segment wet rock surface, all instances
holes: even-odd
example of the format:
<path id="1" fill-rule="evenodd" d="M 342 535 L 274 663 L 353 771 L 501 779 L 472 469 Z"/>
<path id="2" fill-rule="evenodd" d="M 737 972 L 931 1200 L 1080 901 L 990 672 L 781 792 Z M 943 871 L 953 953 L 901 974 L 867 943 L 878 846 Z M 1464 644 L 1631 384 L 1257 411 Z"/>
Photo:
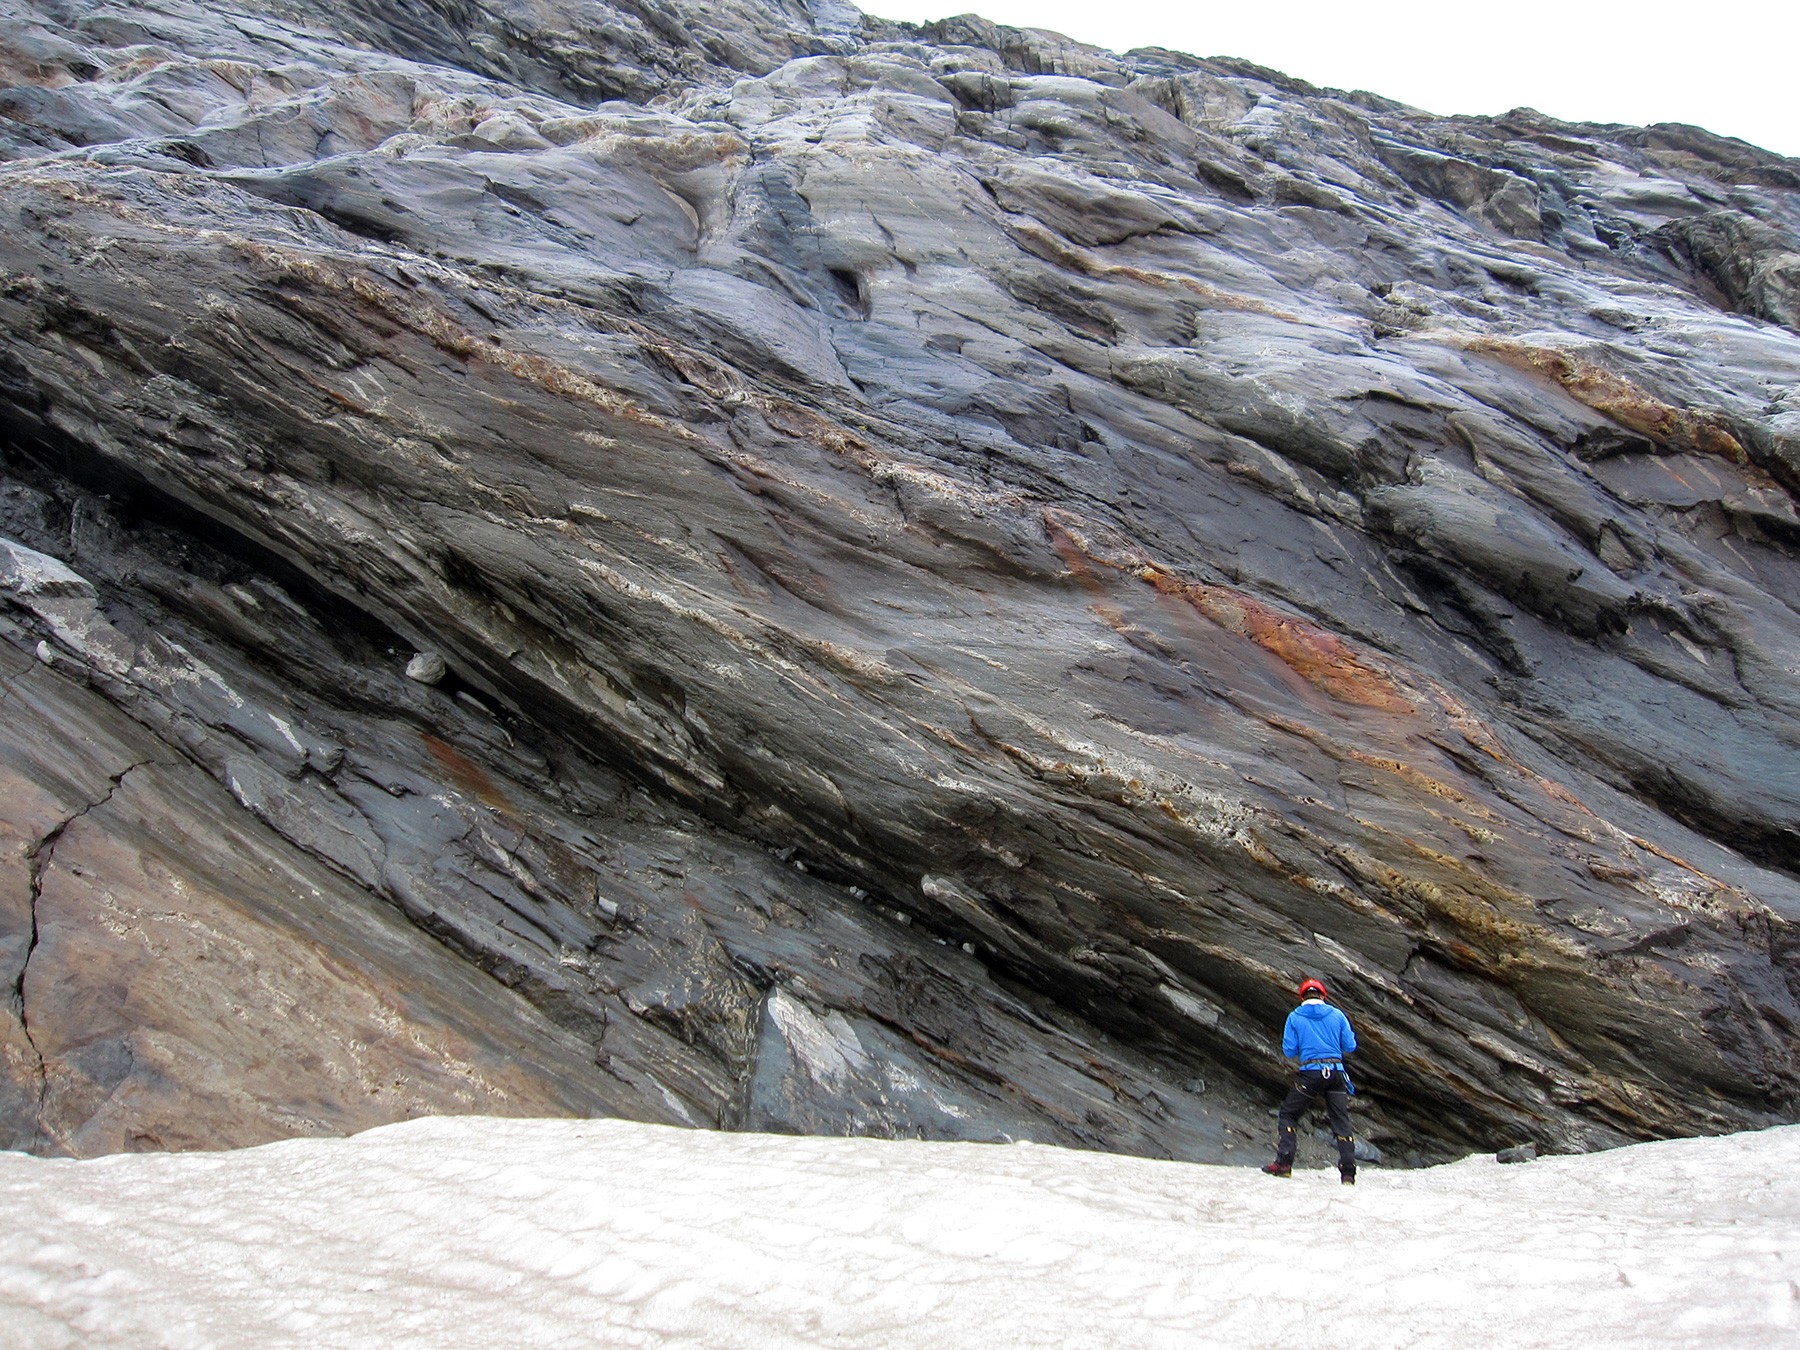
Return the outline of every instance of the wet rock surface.
<path id="1" fill-rule="evenodd" d="M 1534 115 L 1450 120 L 1225 61 L 1099 50 L 965 18 L 914 29 L 829 6 L 168 4 L 8 4 L 0 44 L 0 412 L 7 446 L 0 516 L 5 728 L 5 1129 L 18 1147 L 80 1152 L 235 1143 L 437 1110 L 594 1111 L 726 1127 L 1042 1140 L 1201 1159 L 1262 1146 L 1284 1071 L 1272 1039 L 1301 973 L 1323 975 L 1359 1025 L 1363 1128 L 1396 1161 L 1527 1137 L 1558 1150 L 1793 1119 L 1800 849 L 1798 165 L 1691 128 L 1566 126 Z"/>

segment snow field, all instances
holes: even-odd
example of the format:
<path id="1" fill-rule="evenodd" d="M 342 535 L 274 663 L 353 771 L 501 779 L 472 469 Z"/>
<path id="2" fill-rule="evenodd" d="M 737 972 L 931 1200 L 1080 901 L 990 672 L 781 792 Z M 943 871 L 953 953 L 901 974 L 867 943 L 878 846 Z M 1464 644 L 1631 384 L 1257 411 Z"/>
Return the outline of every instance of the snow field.
<path id="1" fill-rule="evenodd" d="M 621 1122 L 440 1118 L 403 1123 L 342 1140 L 295 1140 L 229 1154 L 125 1155 L 74 1163 L 0 1153 L 0 1346 L 146 1346 L 1069 1347 L 1577 1345 L 1600 1338 L 1610 1346 L 1800 1344 L 1800 1127 L 1502 1167 L 1485 1157 L 1415 1173 L 1366 1169 L 1353 1189 L 1325 1170 L 1276 1181 L 1250 1169 L 1187 1165 L 1031 1146 L 941 1144 L 708 1133 Z"/>

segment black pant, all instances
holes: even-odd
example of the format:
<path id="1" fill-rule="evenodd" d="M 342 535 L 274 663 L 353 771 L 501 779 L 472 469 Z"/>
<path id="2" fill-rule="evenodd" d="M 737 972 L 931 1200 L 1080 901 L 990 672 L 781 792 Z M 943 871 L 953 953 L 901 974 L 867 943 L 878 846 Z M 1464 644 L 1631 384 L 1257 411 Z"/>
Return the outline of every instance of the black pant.
<path id="1" fill-rule="evenodd" d="M 1280 1109 L 1278 1119 L 1277 1161 L 1291 1166 L 1296 1153 L 1297 1143 L 1296 1127 L 1300 1118 L 1311 1104 L 1322 1097 L 1325 1104 L 1327 1119 L 1336 1141 L 1341 1172 L 1355 1172 L 1354 1144 L 1348 1110 L 1348 1093 L 1345 1087 L 1342 1070 L 1324 1069 L 1299 1070 L 1294 1085 Z"/>

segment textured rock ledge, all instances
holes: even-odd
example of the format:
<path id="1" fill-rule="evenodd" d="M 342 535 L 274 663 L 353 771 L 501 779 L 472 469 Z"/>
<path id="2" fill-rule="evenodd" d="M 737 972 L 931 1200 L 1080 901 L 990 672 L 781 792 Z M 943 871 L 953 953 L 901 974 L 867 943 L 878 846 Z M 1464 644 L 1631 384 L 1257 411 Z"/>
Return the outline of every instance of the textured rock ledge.
<path id="1" fill-rule="evenodd" d="M 1119 56 L 963 19 L 913 30 L 842 11 L 504 4 L 421 24 L 418 9 L 218 6 L 10 7 L 0 311 L 12 683 L 45 710 L 4 761 L 23 782 L 57 770 L 68 789 L 10 820 L 14 1136 L 46 1148 L 122 1147 L 95 1102 L 152 1070 L 83 1068 L 59 1046 L 214 1018 L 185 948 L 158 960 L 188 989 L 117 1022 L 105 972 L 131 944 L 77 958 L 82 906 L 146 888 L 66 880 L 70 846 L 204 876 L 223 852 L 330 879 L 299 919 L 286 881 L 238 897 L 232 922 L 320 941 L 334 913 L 401 968 L 459 958 L 512 988 L 423 979 L 466 1047 L 421 1046 L 405 1075 L 473 1075 L 398 1109 L 486 1109 L 480 1097 L 723 1125 L 1035 1138 L 1203 1158 L 1261 1134 L 1279 1069 L 1269 1035 L 1301 970 L 1333 980 L 1365 1029 L 1368 1126 L 1401 1157 L 1506 1135 L 1567 1148 L 1794 1118 L 1800 792 L 1796 165 L 1690 128 L 1569 127 L 1534 116 L 1455 120 L 1162 51 Z M 219 1111 L 219 1138 L 346 1126 L 367 1098 L 328 1072 L 336 1104 L 267 1123 L 258 1089 Z M 37 980 L 56 950 L 96 991 L 80 1008 L 40 1011 Z M 333 986 L 342 1018 L 396 988 L 362 972 Z M 544 1046 L 490 1081 L 485 1045 Z M 447 663 L 436 686 L 404 676 L 425 650 Z M 115 754 L 81 749 L 103 709 Z"/>

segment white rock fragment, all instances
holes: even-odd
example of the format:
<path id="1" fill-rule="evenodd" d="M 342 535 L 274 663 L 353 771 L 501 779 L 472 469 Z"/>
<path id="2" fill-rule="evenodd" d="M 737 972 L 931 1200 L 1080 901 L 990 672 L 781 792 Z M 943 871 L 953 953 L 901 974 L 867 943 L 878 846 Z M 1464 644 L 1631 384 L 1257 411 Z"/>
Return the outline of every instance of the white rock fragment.
<path id="1" fill-rule="evenodd" d="M 815 1082 L 834 1090 L 842 1089 L 849 1080 L 867 1074 L 873 1063 L 850 1022 L 838 1010 L 830 1009 L 822 1017 L 812 1011 L 807 1005 L 778 987 L 770 996 L 768 1008 L 769 1015 L 784 1038 L 794 1059 Z"/>
<path id="2" fill-rule="evenodd" d="M 88 665 L 113 676 L 123 676 L 132 668 L 136 644 L 112 625 L 101 610 L 94 585 L 59 560 L 0 537 L 0 594 L 10 595 L 18 605 L 35 613 L 62 645 Z"/>
<path id="3" fill-rule="evenodd" d="M 1221 1017 L 1221 1010 L 1216 1006 L 1173 985 L 1164 984 L 1158 986 L 1158 992 L 1172 1005 L 1185 1016 L 1198 1023 L 1210 1027 L 1217 1026 Z"/>
<path id="4" fill-rule="evenodd" d="M 428 686 L 434 686 L 441 682 L 447 672 L 446 664 L 441 655 L 433 651 L 420 651 L 412 656 L 405 668 L 407 678 Z"/>

